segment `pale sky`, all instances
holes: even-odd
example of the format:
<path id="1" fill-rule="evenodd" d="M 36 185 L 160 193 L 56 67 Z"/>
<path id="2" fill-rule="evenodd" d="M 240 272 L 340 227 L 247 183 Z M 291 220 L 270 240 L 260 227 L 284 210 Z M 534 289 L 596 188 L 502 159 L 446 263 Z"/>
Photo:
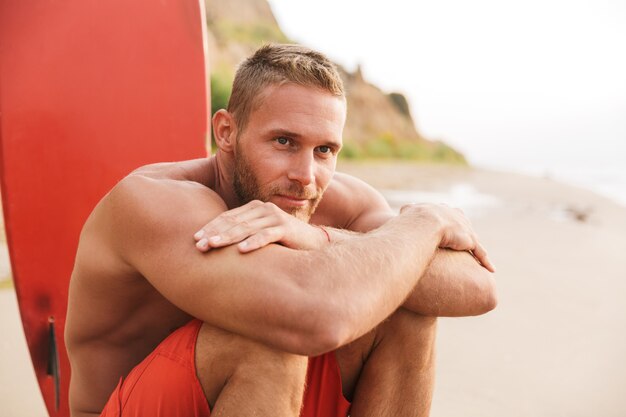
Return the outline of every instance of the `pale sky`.
<path id="1" fill-rule="evenodd" d="M 365 77 L 386 91 L 398 90 L 406 94 L 411 104 L 418 128 L 429 138 L 442 139 L 464 152 L 474 164 L 496 167 L 570 165 L 579 159 L 592 166 L 626 166 L 626 1 L 590 1 L 536 0 L 516 1 L 488 0 L 384 1 L 358 0 L 330 1 L 269 0 L 282 29 L 294 40 L 323 52 L 350 70 L 361 64 Z"/>

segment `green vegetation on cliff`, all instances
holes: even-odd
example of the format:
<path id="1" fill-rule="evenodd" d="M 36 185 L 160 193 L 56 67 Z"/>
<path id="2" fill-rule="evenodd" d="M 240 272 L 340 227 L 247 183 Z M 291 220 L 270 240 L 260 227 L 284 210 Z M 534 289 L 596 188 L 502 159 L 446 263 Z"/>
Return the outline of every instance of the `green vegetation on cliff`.
<path id="1" fill-rule="evenodd" d="M 242 24 L 228 20 L 221 20 L 213 23 L 208 27 L 215 33 L 219 35 L 221 39 L 226 39 L 230 42 L 251 45 L 259 45 L 265 42 L 292 43 L 282 32 L 278 27 L 266 23 Z"/>
<path id="2" fill-rule="evenodd" d="M 396 139 L 389 135 L 384 136 L 361 143 L 344 138 L 344 145 L 339 157 L 346 160 L 387 159 L 393 159 L 456 164 L 467 165 L 465 157 L 461 154 L 442 142 L 425 142 L 409 140 Z"/>
<path id="3" fill-rule="evenodd" d="M 210 79 L 211 101 L 211 116 L 220 109 L 224 109 L 227 107 L 229 98 L 231 93 L 234 74 L 229 70 L 222 68 L 217 68 L 212 71 Z"/>
<path id="4" fill-rule="evenodd" d="M 9 277 L 0 278 L 0 290 L 13 288 L 14 287 L 12 279 Z"/>

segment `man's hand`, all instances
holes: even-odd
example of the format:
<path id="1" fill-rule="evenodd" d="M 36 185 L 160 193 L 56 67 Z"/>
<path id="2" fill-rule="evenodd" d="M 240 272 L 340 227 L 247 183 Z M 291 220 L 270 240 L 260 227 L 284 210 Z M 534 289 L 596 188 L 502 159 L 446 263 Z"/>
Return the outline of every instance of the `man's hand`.
<path id="1" fill-rule="evenodd" d="M 487 253 L 483 246 L 479 243 L 478 238 L 472 227 L 470 222 L 465 216 L 462 210 L 441 204 L 411 204 L 401 207 L 401 214 L 416 214 L 419 216 L 434 216 L 441 225 L 441 239 L 439 247 L 443 249 L 450 249 L 458 251 L 468 251 L 476 258 L 478 262 L 491 272 L 495 272 L 495 268 L 488 258 Z"/>
<path id="2" fill-rule="evenodd" d="M 216 248 L 227 246 L 238 243 L 237 247 L 241 253 L 250 252 L 272 243 L 278 243 L 293 249 L 317 249 L 328 243 L 325 232 L 288 214 L 272 203 L 255 200 L 240 207 L 224 212 L 208 223 L 194 235 L 197 249 L 203 252 Z"/>

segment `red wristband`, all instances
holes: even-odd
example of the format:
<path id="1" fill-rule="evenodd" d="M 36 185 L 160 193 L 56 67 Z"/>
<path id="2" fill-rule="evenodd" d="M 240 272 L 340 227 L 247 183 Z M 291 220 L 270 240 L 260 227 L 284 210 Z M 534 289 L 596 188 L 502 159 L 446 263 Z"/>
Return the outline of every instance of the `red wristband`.
<path id="1" fill-rule="evenodd" d="M 323 231 L 326 236 L 327 239 L 329 243 L 331 243 L 331 239 L 329 234 L 327 230 L 323 227 L 319 225 L 316 225 L 316 227 L 317 227 Z"/>

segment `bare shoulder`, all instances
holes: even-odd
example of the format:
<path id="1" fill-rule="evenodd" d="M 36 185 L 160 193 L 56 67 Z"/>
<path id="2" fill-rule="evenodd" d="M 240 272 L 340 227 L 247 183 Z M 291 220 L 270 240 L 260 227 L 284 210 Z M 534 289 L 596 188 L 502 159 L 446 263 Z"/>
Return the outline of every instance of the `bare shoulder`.
<path id="1" fill-rule="evenodd" d="M 209 158 L 200 158 L 198 159 L 173 162 L 165 162 L 146 165 L 135 169 L 129 176 L 139 175 L 155 179 L 187 180 L 206 185 L 208 181 L 211 171 L 211 163 Z"/>
<path id="2" fill-rule="evenodd" d="M 208 172 L 208 160 L 205 158 L 187 161 L 157 163 L 142 166 L 134 170 L 119 182 L 105 195 L 94 209 L 84 225 L 80 239 L 95 232 L 101 237 L 118 237 L 116 233 L 110 233 L 116 225 L 128 222 L 134 222 L 139 219 L 143 221 L 155 221 L 166 219 L 186 204 L 191 205 L 191 200 L 201 199 L 204 204 L 193 204 L 199 208 L 213 207 L 223 211 L 225 205 L 222 199 L 202 181 L 207 176 L 201 172 Z"/>
<path id="3" fill-rule="evenodd" d="M 183 230 L 196 228 L 190 224 L 185 228 L 183 224 L 195 218 L 201 219 L 197 228 L 205 221 L 227 209 L 222 199 L 211 189 L 195 181 L 172 179 L 167 171 L 175 167 L 157 167 L 151 166 L 136 170 L 120 181 L 98 204 L 89 217 L 82 230 L 77 257 L 84 253 L 87 248 L 96 246 L 99 251 L 108 250 L 112 258 L 116 258 L 120 261 L 126 261 L 129 267 L 133 264 L 128 262 L 127 255 L 134 252 L 136 248 L 149 247 L 150 239 L 165 238 L 171 233 L 179 233 Z"/>
<path id="4" fill-rule="evenodd" d="M 104 210 L 111 227 L 116 225 L 133 230 L 140 228 L 150 229 L 154 232 L 163 231 L 170 229 L 180 231 L 180 224 L 186 222 L 191 218 L 201 215 L 203 219 L 214 216 L 227 209 L 226 205 L 219 195 L 209 188 L 199 182 L 183 179 L 174 179 L 166 175 L 148 175 L 140 171 L 128 176 L 118 183 L 103 201 Z"/>
<path id="5" fill-rule="evenodd" d="M 185 205 L 206 207 L 207 205 L 221 210 L 226 208 L 225 203 L 217 193 L 199 181 L 195 181 L 182 174 L 187 166 L 178 164 L 172 167 L 152 169 L 145 167 L 141 171 L 136 171 L 127 176 L 114 187 L 106 198 L 117 204 L 128 205 L 131 209 L 138 205 L 149 214 L 154 211 L 167 213 L 171 211 L 168 207 L 175 209 Z M 166 202 L 170 203 L 166 206 L 158 204 Z"/>
<path id="6" fill-rule="evenodd" d="M 316 214 L 321 223 L 335 227 L 353 230 L 360 230 L 359 223 L 364 217 L 374 212 L 386 212 L 390 211 L 388 204 L 382 195 L 375 189 L 364 181 L 360 179 L 345 173 L 336 172 L 326 191 Z"/>
<path id="7" fill-rule="evenodd" d="M 349 174 L 340 172 L 336 172 L 329 186 L 329 189 L 334 188 L 339 191 L 345 192 L 351 189 L 353 198 L 358 195 L 365 194 L 374 190 L 371 186 L 364 181 L 360 179 Z"/>

